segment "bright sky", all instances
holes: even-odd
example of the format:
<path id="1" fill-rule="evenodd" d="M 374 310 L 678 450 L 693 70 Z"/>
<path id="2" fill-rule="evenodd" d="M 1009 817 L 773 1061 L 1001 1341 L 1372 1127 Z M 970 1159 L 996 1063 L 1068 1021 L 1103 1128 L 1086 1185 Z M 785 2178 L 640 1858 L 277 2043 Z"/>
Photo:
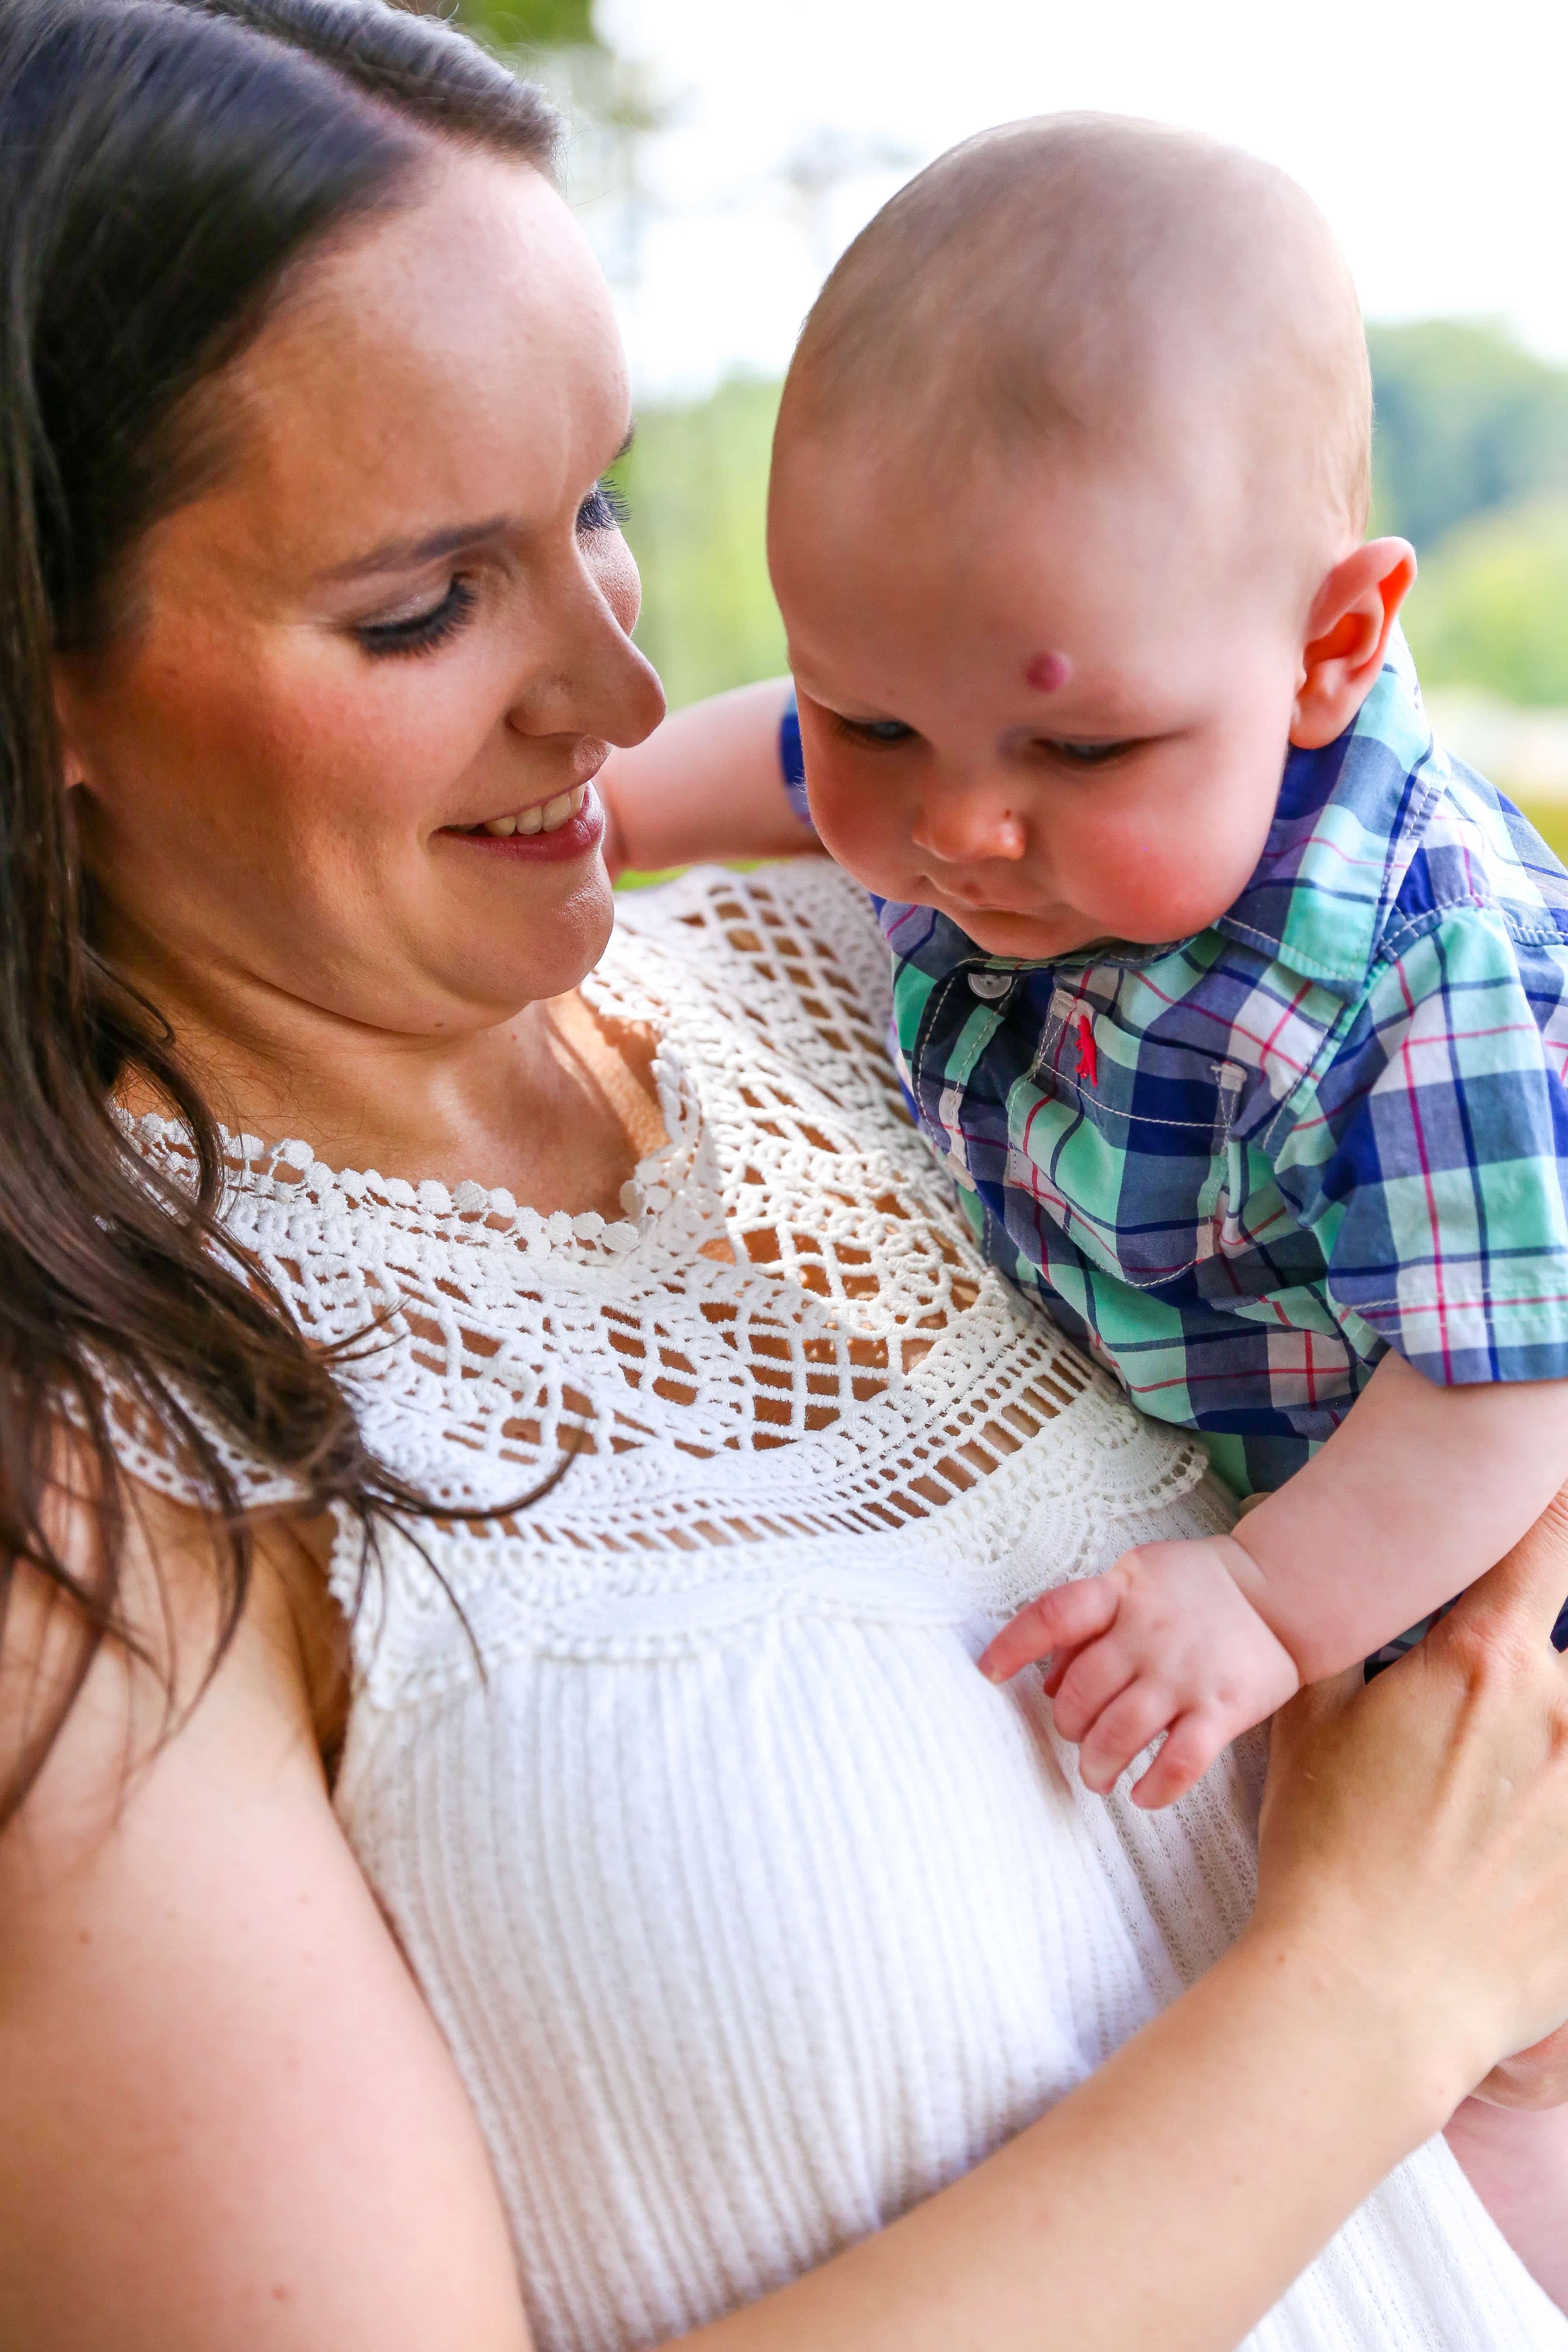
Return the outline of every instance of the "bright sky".
<path id="1" fill-rule="evenodd" d="M 1206 129 L 1278 162 L 1302 181 L 1326 210 L 1348 250 L 1370 317 L 1452 316 L 1503 318 L 1547 356 L 1568 360 L 1568 0 L 598 0 L 604 30 L 646 68 L 674 110 L 672 124 L 649 151 L 640 291 L 624 290 L 622 310 L 643 394 L 704 386 L 733 366 L 779 371 L 825 266 L 869 213 L 912 169 L 970 131 L 1024 114 L 1075 106 L 1151 115 Z M 869 161 L 817 209 L 784 193 L 780 170 L 826 132 Z"/>

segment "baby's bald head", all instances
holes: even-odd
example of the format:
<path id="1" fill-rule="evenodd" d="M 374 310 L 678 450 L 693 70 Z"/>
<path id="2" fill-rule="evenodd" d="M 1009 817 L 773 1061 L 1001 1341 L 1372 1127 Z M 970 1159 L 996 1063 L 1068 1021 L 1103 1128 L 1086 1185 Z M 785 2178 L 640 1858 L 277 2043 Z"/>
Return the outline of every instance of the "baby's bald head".
<path id="1" fill-rule="evenodd" d="M 777 444 L 783 470 L 795 446 L 836 439 L 846 424 L 889 458 L 915 443 L 941 467 L 975 456 L 1013 464 L 1041 453 L 1191 470 L 1201 489 L 1206 536 L 1244 520 L 1257 553 L 1309 581 L 1363 536 L 1369 501 L 1372 390 L 1355 287 L 1326 222 L 1301 189 L 1274 167 L 1201 136 L 1138 120 L 1061 114 L 987 131 L 942 157 L 891 199 L 839 260 L 805 324 L 786 384 Z"/>

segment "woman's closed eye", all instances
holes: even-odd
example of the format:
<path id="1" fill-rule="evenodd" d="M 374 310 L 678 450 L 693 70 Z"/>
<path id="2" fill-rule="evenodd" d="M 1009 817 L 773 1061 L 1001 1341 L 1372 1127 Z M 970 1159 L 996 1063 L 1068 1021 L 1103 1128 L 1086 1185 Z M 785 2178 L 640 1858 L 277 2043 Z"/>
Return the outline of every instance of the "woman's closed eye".
<path id="1" fill-rule="evenodd" d="M 373 657 L 430 653 L 457 633 L 468 621 L 479 601 L 478 587 L 467 575 L 453 574 L 442 597 L 424 609 L 381 622 L 359 624 L 354 633 L 363 649 Z"/>
<path id="2" fill-rule="evenodd" d="M 466 572 L 453 573 L 442 595 L 419 609 L 380 621 L 359 623 L 353 631 L 363 652 L 374 657 L 433 652 L 465 625 L 479 604 L 479 589 L 476 580 Z M 625 498 L 612 483 L 601 479 L 582 501 L 575 515 L 575 530 L 580 538 L 622 527 L 627 514 Z"/>

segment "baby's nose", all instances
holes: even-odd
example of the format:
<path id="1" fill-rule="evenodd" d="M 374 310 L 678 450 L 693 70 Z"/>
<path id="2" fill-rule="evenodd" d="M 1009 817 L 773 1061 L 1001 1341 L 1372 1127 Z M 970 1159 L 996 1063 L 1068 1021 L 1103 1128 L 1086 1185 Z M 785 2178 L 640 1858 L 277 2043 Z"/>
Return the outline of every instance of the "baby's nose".
<path id="1" fill-rule="evenodd" d="M 1024 824 L 1006 802 L 980 793 L 936 795 L 920 810 L 914 828 L 915 845 L 943 863 L 957 865 L 1000 859 L 1016 861 L 1026 855 L 1026 838 Z"/>

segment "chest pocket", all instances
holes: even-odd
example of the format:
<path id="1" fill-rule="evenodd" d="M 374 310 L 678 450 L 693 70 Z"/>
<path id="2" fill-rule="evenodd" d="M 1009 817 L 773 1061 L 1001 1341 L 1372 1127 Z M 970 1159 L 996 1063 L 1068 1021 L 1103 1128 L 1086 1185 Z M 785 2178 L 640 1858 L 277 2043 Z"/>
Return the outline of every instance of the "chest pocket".
<path id="1" fill-rule="evenodd" d="M 917 1099 L 929 1126 L 938 1124 L 1017 1245 L 1047 1273 L 1061 1250 L 1143 1289 L 1182 1280 L 1213 1254 L 1225 1222 L 1228 1147 L 1247 1080 L 1243 1066 L 1155 1028 L 1134 1031 L 1118 1014 L 1117 997 L 1127 974 L 1117 967 L 1098 967 L 1063 983 L 1046 974 L 1018 974 L 1004 1003 L 987 1003 L 983 1024 L 973 988 L 933 990 L 915 1061 Z"/>

